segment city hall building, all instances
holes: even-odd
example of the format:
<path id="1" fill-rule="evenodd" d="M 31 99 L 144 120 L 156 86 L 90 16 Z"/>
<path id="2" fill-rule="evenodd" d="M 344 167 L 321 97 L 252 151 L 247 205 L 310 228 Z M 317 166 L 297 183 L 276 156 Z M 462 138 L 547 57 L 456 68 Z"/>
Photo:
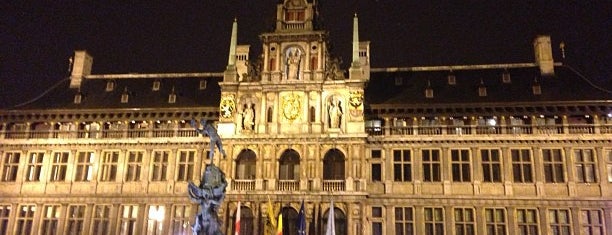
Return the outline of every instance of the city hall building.
<path id="1" fill-rule="evenodd" d="M 537 36 L 533 42 L 534 58 L 522 63 L 381 68 L 370 67 L 370 42 L 359 40 L 357 14 L 353 19 L 352 57 L 344 69 L 328 50 L 328 33 L 317 25 L 314 4 L 304 0 L 287 0 L 277 5 L 274 31 L 261 33 L 262 54 L 249 57 L 250 46 L 237 44 L 237 21 L 227 22 L 229 54 L 225 71 L 194 73 L 128 74 L 93 74 L 91 69 L 94 58 L 85 51 L 75 51 L 70 76 L 36 99 L 0 112 L 0 234 L 189 234 L 199 207 L 187 196 L 187 183 L 200 181 L 204 167 L 211 162 L 225 171 L 228 185 L 219 213 L 225 234 L 233 234 L 237 205 L 241 201 L 241 234 L 265 234 L 268 210 L 283 214 L 283 234 L 296 234 L 296 220 L 302 200 L 306 208 L 307 234 L 325 234 L 328 212 L 334 209 L 336 234 L 612 234 L 612 93 L 589 83 L 581 74 L 553 58 L 550 36 Z M 188 123 L 193 119 L 213 120 L 221 137 L 226 158 L 215 147 L 212 160 L 209 156 L 209 138 L 198 134 Z"/>

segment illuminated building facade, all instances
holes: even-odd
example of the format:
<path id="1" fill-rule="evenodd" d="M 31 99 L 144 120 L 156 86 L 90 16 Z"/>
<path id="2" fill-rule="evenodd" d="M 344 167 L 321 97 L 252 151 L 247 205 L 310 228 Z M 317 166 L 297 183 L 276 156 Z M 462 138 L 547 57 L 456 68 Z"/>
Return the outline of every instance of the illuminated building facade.
<path id="1" fill-rule="evenodd" d="M 91 74 L 92 57 L 84 51 L 75 51 L 70 78 L 62 81 L 39 98 L 0 112 L 0 234 L 189 234 L 198 206 L 187 199 L 187 181 L 199 182 L 202 170 L 208 162 L 208 138 L 200 136 L 188 125 L 191 118 L 215 120 L 228 158 L 216 152 L 213 162 L 225 172 L 229 186 L 220 213 L 227 234 L 232 234 L 236 208 L 240 199 L 242 234 L 263 234 L 270 200 L 276 213 L 283 213 L 285 234 L 296 234 L 295 222 L 302 200 L 306 205 L 308 234 L 323 234 L 331 200 L 335 207 L 336 234 L 610 234 L 612 223 L 612 94 L 587 83 L 584 77 L 562 63 L 553 61 L 550 37 L 540 36 L 534 40 L 535 62 L 526 63 L 383 68 L 370 68 L 370 43 L 359 40 L 357 16 L 353 19 L 353 48 L 349 69 L 340 69 L 340 61 L 329 54 L 327 32 L 317 26 L 314 4 L 303 0 L 287 0 L 277 6 L 275 30 L 261 34 L 262 54 L 252 61 L 249 57 L 249 45 L 237 45 L 237 22 L 233 23 L 227 67 L 223 72 L 201 73 L 130 74 Z"/>

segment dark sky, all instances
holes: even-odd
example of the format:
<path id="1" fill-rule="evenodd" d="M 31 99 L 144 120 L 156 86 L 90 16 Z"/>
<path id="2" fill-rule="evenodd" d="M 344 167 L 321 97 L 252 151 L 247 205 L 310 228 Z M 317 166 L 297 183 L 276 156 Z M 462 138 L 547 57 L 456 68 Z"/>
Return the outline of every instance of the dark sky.
<path id="1" fill-rule="evenodd" d="M 262 51 L 257 34 L 273 30 L 277 0 L 203 0 L 177 4 L 172 1 L 20 1 L 0 3 L 0 107 L 7 107 L 31 99 L 61 79 L 67 77 L 68 59 L 76 49 L 86 49 L 94 58 L 93 73 L 219 72 L 224 69 L 227 59 L 232 19 L 238 17 L 238 44 L 251 44 L 251 57 Z M 332 53 L 343 58 L 347 67 L 351 52 L 352 17 L 355 12 L 359 14 L 360 40 L 371 40 L 371 67 L 389 67 L 434 65 L 533 62 L 532 42 L 535 36 L 541 34 L 551 35 L 556 60 L 561 60 L 558 44 L 565 41 L 567 58 L 565 62 L 578 69 L 595 81 L 610 88 L 611 82 L 612 1 L 470 1 L 450 0 L 446 1 L 378 0 L 319 0 L 321 18 L 325 28 L 330 34 Z"/>

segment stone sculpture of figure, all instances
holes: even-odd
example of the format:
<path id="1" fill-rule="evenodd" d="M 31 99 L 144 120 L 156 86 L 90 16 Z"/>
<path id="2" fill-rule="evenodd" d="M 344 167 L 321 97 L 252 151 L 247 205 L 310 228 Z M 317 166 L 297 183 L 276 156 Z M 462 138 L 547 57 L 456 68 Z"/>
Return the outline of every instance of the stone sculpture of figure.
<path id="1" fill-rule="evenodd" d="M 330 122 L 329 127 L 332 128 L 340 128 L 340 124 L 341 118 L 343 114 L 341 107 L 341 103 L 340 100 L 332 99 L 330 102 L 328 109 L 329 118 Z"/>
<path id="2" fill-rule="evenodd" d="M 289 52 L 287 60 L 288 68 L 287 76 L 288 80 L 293 80 L 298 79 L 298 74 L 300 59 L 299 51 L 296 49 L 292 49 L 294 50 Z"/>
<path id="3" fill-rule="evenodd" d="M 227 184 L 224 173 L 217 167 L 213 165 L 207 165 L 201 180 L 199 187 L 191 182 L 188 185 L 188 190 L 189 198 L 200 205 L 200 211 L 196 216 L 194 225 L 192 226 L 193 234 L 200 235 L 222 235 L 220 223 L 217 212 L 224 198 Z"/>
<path id="4" fill-rule="evenodd" d="M 226 155 L 226 154 L 223 148 L 221 139 L 218 134 L 216 128 L 211 124 L 213 123 L 209 120 L 201 119 L 201 121 L 200 122 L 203 128 L 201 129 L 198 128 L 197 123 L 195 119 L 192 119 L 190 123 L 193 128 L 199 133 L 203 135 L 209 136 L 210 140 L 210 145 L 209 158 L 211 159 L 211 163 L 213 163 L 214 152 L 215 146 L 217 147 L 225 159 Z"/>
<path id="5" fill-rule="evenodd" d="M 254 121 L 254 117 L 255 119 L 253 104 L 249 102 L 243 111 L 243 126 L 244 130 L 253 130 L 255 122 Z"/>

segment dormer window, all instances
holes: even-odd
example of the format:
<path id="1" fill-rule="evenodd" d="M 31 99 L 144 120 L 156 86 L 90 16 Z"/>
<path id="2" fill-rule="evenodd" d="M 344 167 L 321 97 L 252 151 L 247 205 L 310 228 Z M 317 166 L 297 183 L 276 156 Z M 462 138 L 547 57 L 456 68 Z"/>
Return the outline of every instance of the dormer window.
<path id="1" fill-rule="evenodd" d="M 403 80 L 402 77 L 395 77 L 395 85 L 398 86 L 403 84 Z"/>
<path id="2" fill-rule="evenodd" d="M 127 86 L 124 90 L 124 91 L 121 96 L 121 103 L 128 103 L 129 97 L 129 93 L 127 89 Z"/>
<path id="3" fill-rule="evenodd" d="M 206 89 L 207 85 L 207 80 L 200 80 L 199 85 L 199 89 L 202 90 Z"/>
<path id="4" fill-rule="evenodd" d="M 478 93 L 480 97 L 486 97 L 487 95 L 487 89 L 485 85 L 484 84 L 483 80 L 481 78 L 480 84 L 478 88 Z"/>
<path id="5" fill-rule="evenodd" d="M 425 90 L 425 94 L 426 98 L 433 98 L 434 96 L 434 92 L 432 88 L 426 88 Z"/>
<path id="6" fill-rule="evenodd" d="M 486 86 L 483 85 L 479 87 L 478 92 L 480 97 L 486 97 L 487 95 L 487 90 Z"/>
<path id="7" fill-rule="evenodd" d="M 541 88 L 540 84 L 534 84 L 532 87 L 532 91 L 534 95 L 541 95 Z"/>
<path id="8" fill-rule="evenodd" d="M 176 94 L 174 88 L 175 87 L 173 87 L 171 92 L 168 97 L 168 103 L 173 104 L 176 102 Z"/>
<path id="9" fill-rule="evenodd" d="M 113 80 L 109 80 L 108 82 L 107 80 L 105 91 L 108 92 L 113 91 L 115 87 L 115 82 Z"/>
<path id="10" fill-rule="evenodd" d="M 534 80 L 534 84 L 532 86 L 532 93 L 535 95 L 541 95 L 541 86 L 537 78 L 537 76 Z"/>
<path id="11" fill-rule="evenodd" d="M 451 85 L 456 85 L 456 77 L 452 72 L 447 76 L 448 84 Z"/>
<path id="12" fill-rule="evenodd" d="M 431 88 L 431 84 L 429 80 L 428 79 L 427 88 L 425 90 L 425 97 L 428 98 L 433 98 L 434 96 L 434 92 L 432 86 Z"/>
<path id="13" fill-rule="evenodd" d="M 155 80 L 153 83 L 152 90 L 155 91 L 159 91 L 161 83 L 159 80 Z"/>
<path id="14" fill-rule="evenodd" d="M 74 104 L 80 104 L 82 100 L 82 93 L 79 91 L 76 95 L 75 93 L 74 100 Z"/>
<path id="15" fill-rule="evenodd" d="M 502 79 L 503 83 L 507 83 L 505 84 L 511 83 L 511 77 L 508 71 L 506 69 L 502 74 Z"/>

